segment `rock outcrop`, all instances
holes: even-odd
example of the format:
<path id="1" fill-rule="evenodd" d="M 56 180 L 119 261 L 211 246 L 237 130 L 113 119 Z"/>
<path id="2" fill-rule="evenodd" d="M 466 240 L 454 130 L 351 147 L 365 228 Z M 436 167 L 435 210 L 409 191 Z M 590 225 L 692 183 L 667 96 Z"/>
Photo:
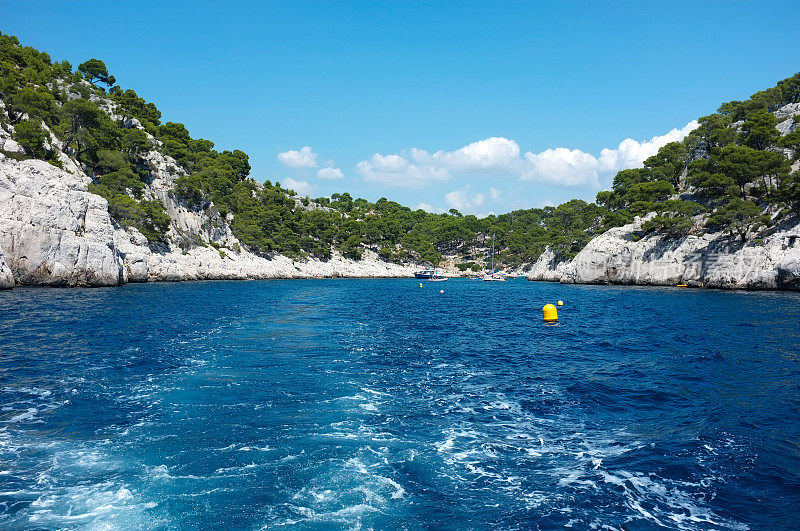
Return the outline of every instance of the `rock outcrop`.
<path id="1" fill-rule="evenodd" d="M 121 266 L 113 245 L 114 226 L 109 215 L 106 200 L 87 191 L 87 177 L 69 173 L 41 160 L 16 161 L 0 154 L 0 243 L 7 265 L 13 272 L 16 283 L 31 285 L 61 285 L 65 286 L 86 285 L 118 285 L 121 280 Z"/>
<path id="2" fill-rule="evenodd" d="M 22 148 L 12 137 L 15 128 L 4 105 L 0 100 L 0 117 L 4 118 L 0 132 L 0 288 L 10 288 L 16 285 L 80 286 L 109 286 L 131 282 L 262 278 L 361 277 L 411 276 L 411 267 L 384 262 L 368 249 L 363 260 L 353 261 L 336 254 L 329 260 L 310 260 L 298 262 L 284 256 L 261 257 L 245 250 L 230 229 L 231 215 L 224 219 L 213 207 L 198 211 L 190 209 L 172 196 L 175 181 L 186 172 L 175 160 L 155 148 L 142 155 L 151 173 L 143 191 L 143 199 L 158 200 L 172 220 L 163 242 L 152 243 L 135 228 L 120 226 L 110 217 L 107 200 L 88 191 L 92 179 L 75 160 L 61 149 L 61 143 L 46 126 L 42 125 L 48 137 L 45 147 L 58 166 L 42 160 L 26 158 Z M 91 94 L 90 99 L 112 118 L 127 128 L 144 129 L 138 120 L 120 114 L 116 103 L 98 94 Z M 161 143 L 145 131 L 150 141 L 157 147 Z M 69 92 L 69 98 L 79 97 L 77 93 Z"/>
<path id="3" fill-rule="evenodd" d="M 0 249 L 0 289 L 9 289 L 13 288 L 15 284 L 12 272 L 6 263 L 3 254 L 2 249 Z"/>
<path id="4" fill-rule="evenodd" d="M 796 123 L 793 118 L 797 115 L 800 115 L 800 103 L 795 103 L 791 104 L 787 104 L 774 112 L 777 121 L 776 128 L 781 135 L 786 135 L 800 128 L 800 123 Z"/>
<path id="5" fill-rule="evenodd" d="M 360 277 L 388 277 L 411 276 L 413 268 L 385 262 L 368 250 L 361 261 L 353 261 L 336 254 L 329 260 L 294 261 L 288 257 L 277 255 L 267 258 L 255 255 L 242 248 L 224 219 L 212 212 L 197 212 L 189 210 L 175 201 L 169 193 L 173 180 L 181 174 L 176 163 L 156 152 L 152 152 L 153 181 L 146 187 L 145 196 L 161 200 L 172 220 L 167 243 L 152 244 L 136 229 L 117 226 L 109 217 L 107 200 L 87 191 L 90 178 L 73 165 L 71 172 L 36 159 L 18 161 L 0 154 L 0 288 L 10 288 L 16 285 L 80 286 L 110 286 L 129 282 L 264 278 Z M 180 242 L 193 242 L 184 249 Z"/>
<path id="6" fill-rule="evenodd" d="M 690 286 L 733 289 L 800 289 L 800 225 L 791 223 L 761 240 L 742 242 L 722 233 L 672 238 L 662 235 L 655 235 L 636 240 L 635 234 L 640 227 L 640 222 L 612 229 L 593 239 L 570 261 L 558 262 L 553 252 L 547 249 L 527 273 L 529 280 L 543 280 L 567 283 L 664 285 L 686 284 Z"/>

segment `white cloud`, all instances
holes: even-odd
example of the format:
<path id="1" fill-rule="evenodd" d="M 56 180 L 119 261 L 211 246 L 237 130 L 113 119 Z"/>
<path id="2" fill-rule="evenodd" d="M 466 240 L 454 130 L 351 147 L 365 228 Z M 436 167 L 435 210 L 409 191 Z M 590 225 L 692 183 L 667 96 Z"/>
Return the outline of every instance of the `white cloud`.
<path id="1" fill-rule="evenodd" d="M 286 189 L 294 190 L 298 195 L 303 196 L 312 195 L 315 190 L 316 190 L 316 186 L 309 183 L 305 181 L 300 181 L 290 178 L 288 178 L 281 182 L 281 186 Z"/>
<path id="2" fill-rule="evenodd" d="M 501 191 L 493 187 L 490 187 L 489 193 L 493 201 L 498 201 L 503 193 Z"/>
<path id="3" fill-rule="evenodd" d="M 599 158 L 599 170 L 605 172 L 616 172 L 626 168 L 641 167 L 646 159 L 657 153 L 659 149 L 668 143 L 681 140 L 700 125 L 694 119 L 681 129 L 676 128 L 664 135 L 654 137 L 650 140 L 641 143 L 629 138 L 622 141 L 616 149 L 603 149 Z"/>
<path id="4" fill-rule="evenodd" d="M 393 186 L 423 187 L 434 181 L 444 181 L 461 174 L 489 174 L 514 177 L 522 181 L 536 181 L 562 186 L 586 186 L 597 189 L 601 179 L 622 169 L 641 167 L 645 159 L 657 152 L 659 148 L 671 142 L 680 140 L 699 125 L 695 120 L 680 129 L 674 129 L 666 134 L 641 142 L 628 138 L 619 143 L 617 148 L 604 148 L 598 157 L 580 150 L 561 147 L 548 149 L 538 153 L 527 152 L 522 156 L 518 144 L 513 140 L 501 137 L 493 137 L 471 143 L 453 151 L 437 151 L 433 153 L 413 147 L 402 155 L 375 153 L 371 159 L 357 163 L 357 170 L 365 180 Z M 499 197 L 499 189 L 489 193 L 496 201 Z"/>
<path id="5" fill-rule="evenodd" d="M 383 155 L 376 153 L 367 161 L 362 161 L 357 164 L 357 170 L 364 180 L 394 186 L 420 188 L 432 181 L 442 181 L 450 179 L 451 175 L 444 169 L 429 166 L 412 164 L 405 158 L 398 155 Z"/>
<path id="6" fill-rule="evenodd" d="M 493 137 L 474 142 L 454 151 L 448 152 L 441 150 L 431 154 L 424 150 L 414 148 L 410 150 L 411 158 L 418 164 L 440 167 L 455 171 L 464 170 L 468 171 L 483 170 L 507 171 L 519 163 L 520 148 L 515 141 L 501 137 Z"/>
<path id="7" fill-rule="evenodd" d="M 415 207 L 414 211 L 415 210 L 423 210 L 430 213 L 436 213 L 437 211 L 433 206 L 427 203 L 421 202 Z"/>
<path id="8" fill-rule="evenodd" d="M 598 161 L 594 156 L 576 149 L 559 148 L 549 149 L 537 154 L 529 152 L 525 153 L 526 171 L 520 176 L 520 180 L 536 180 L 564 186 L 591 185 L 598 186 L 598 176 L 597 171 Z"/>
<path id="9" fill-rule="evenodd" d="M 323 179 L 329 179 L 334 180 L 343 178 L 343 173 L 339 168 L 330 166 L 320 169 L 317 173 L 318 178 Z"/>
<path id="10" fill-rule="evenodd" d="M 615 149 L 603 148 L 599 158 L 576 149 L 571 150 L 564 148 L 549 149 L 537 154 L 527 152 L 525 156 L 531 166 L 528 172 L 522 175 L 520 180 L 535 180 L 568 186 L 588 185 L 596 188 L 600 187 L 599 176 L 604 175 L 612 175 L 623 169 L 642 167 L 644 160 L 657 153 L 660 148 L 671 142 L 681 140 L 699 125 L 697 121 L 693 121 L 680 129 L 674 129 L 664 135 L 654 137 L 648 141 L 641 142 L 628 138 L 619 143 Z"/>
<path id="11" fill-rule="evenodd" d="M 314 153 L 310 146 L 305 146 L 298 150 L 291 150 L 284 152 L 278 154 L 277 159 L 286 166 L 297 168 L 310 168 L 317 167 L 317 160 L 318 154 Z"/>
<path id="12" fill-rule="evenodd" d="M 462 212 L 470 213 L 481 207 L 484 203 L 485 199 L 485 195 L 481 193 L 473 194 L 469 193 L 469 186 L 464 187 L 464 188 L 447 193 L 445 197 L 445 203 L 450 208 L 454 208 Z"/>

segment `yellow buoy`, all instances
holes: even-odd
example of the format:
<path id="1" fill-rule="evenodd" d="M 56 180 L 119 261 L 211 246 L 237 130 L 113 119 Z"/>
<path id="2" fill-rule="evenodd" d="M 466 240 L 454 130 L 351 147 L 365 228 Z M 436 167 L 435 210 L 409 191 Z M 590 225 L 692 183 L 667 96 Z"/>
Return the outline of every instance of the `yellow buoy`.
<path id="1" fill-rule="evenodd" d="M 556 307 L 552 304 L 548 304 L 543 307 L 543 320 L 546 322 L 554 322 L 558 320 L 557 311 Z"/>
<path id="2" fill-rule="evenodd" d="M 423 287 L 422 283 L 420 283 L 419 286 L 421 289 Z"/>
<path id="3" fill-rule="evenodd" d="M 563 304 L 564 304 L 562 300 L 558 300 L 557 302 L 557 306 L 563 306 Z"/>
<path id="4" fill-rule="evenodd" d="M 441 292 L 443 295 L 444 291 L 445 290 L 440 290 L 440 294 Z"/>

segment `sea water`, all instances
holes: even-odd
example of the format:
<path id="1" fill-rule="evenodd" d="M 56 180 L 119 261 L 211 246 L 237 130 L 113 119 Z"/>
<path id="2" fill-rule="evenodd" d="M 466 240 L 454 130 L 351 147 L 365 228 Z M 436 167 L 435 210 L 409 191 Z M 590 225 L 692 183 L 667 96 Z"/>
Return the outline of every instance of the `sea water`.
<path id="1" fill-rule="evenodd" d="M 500 284 L 456 279 L 442 284 L 405 280 L 310 280 L 141 284 L 99 289 L 21 289 L 0 293 L 0 527 L 30 529 L 261 528 L 340 529 L 652 529 L 788 529 L 800 526 L 800 294 L 567 285 L 513 281 Z M 564 299 L 557 324 L 542 323 L 542 305 Z"/>

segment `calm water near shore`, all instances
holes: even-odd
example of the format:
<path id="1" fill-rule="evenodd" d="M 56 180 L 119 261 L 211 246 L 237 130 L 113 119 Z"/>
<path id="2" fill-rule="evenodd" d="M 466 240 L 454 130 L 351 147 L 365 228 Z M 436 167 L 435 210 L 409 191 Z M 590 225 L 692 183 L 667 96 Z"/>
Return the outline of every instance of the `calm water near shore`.
<path id="1" fill-rule="evenodd" d="M 316 280 L 142 284 L 100 289 L 17 289 L 0 295 L 0 527 L 28 529 L 198 527 L 254 529 L 291 525 L 300 528 L 556 529 L 561 528 L 787 529 L 800 527 L 800 294 L 564 285 L 514 280 L 503 284 L 463 280 L 435 283 L 404 280 Z M 542 305 L 564 299 L 558 324 L 541 323 Z"/>

